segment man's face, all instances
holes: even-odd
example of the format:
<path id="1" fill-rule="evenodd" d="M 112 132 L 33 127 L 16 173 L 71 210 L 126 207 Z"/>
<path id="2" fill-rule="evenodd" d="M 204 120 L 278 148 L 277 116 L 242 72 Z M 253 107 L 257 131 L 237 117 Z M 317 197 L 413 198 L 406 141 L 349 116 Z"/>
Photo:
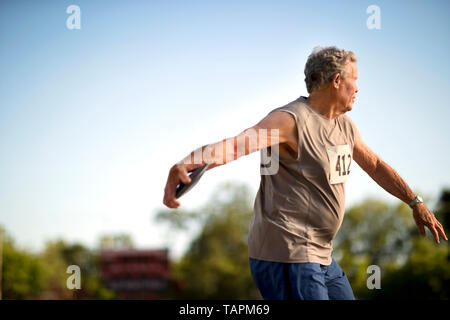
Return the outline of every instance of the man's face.
<path id="1" fill-rule="evenodd" d="M 338 99 L 340 104 L 343 108 L 345 112 L 352 110 L 352 107 L 358 91 L 358 86 L 357 88 L 356 82 L 358 75 L 358 70 L 355 62 L 349 62 L 346 67 L 346 76 L 343 80 L 342 77 L 338 90 Z"/>

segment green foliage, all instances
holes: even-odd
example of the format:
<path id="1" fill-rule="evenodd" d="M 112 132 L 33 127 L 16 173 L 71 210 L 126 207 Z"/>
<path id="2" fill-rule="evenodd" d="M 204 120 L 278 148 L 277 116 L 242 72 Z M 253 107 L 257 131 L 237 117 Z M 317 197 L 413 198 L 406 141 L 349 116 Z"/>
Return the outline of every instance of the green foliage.
<path id="1" fill-rule="evenodd" d="M 360 299 L 450 299 L 450 246 L 445 240 L 436 245 L 428 230 L 426 238 L 420 237 L 411 214 L 411 210 L 404 204 L 390 204 L 374 199 L 367 199 L 346 211 L 343 223 L 333 244 L 334 256 L 348 276 L 356 297 Z M 191 211 L 175 210 L 161 210 L 157 216 L 157 221 L 166 223 L 176 230 L 187 230 L 191 224 L 200 224 L 201 230 L 183 257 L 172 265 L 177 288 L 169 293 L 168 298 L 199 299 L 261 299 L 260 295 L 251 277 L 249 266 L 247 241 L 249 224 L 253 213 L 252 203 L 253 198 L 246 186 L 227 183 L 219 187 L 210 200 L 200 209 Z M 98 253 L 79 244 L 69 244 L 61 240 L 48 242 L 44 251 L 38 255 L 17 248 L 10 237 L 6 235 L 3 241 L 2 287 L 4 299 L 114 299 L 114 293 L 104 287 L 99 278 L 99 268 Z M 449 236 L 450 218 L 450 190 L 442 190 L 435 213 Z M 69 265 L 78 265 L 81 270 L 82 290 L 71 291 L 65 286 L 68 275 L 66 271 Z M 366 285 L 368 265 L 379 265 L 381 272 L 381 290 L 369 290 Z M 132 246 L 131 238 L 126 235 L 102 237 L 102 245 L 122 248 Z"/>
<path id="2" fill-rule="evenodd" d="M 407 299 L 411 298 L 448 299 L 450 283 L 450 255 L 448 243 L 444 241 L 440 244 L 436 244 L 427 230 L 427 238 L 420 237 L 409 207 L 402 203 L 398 205 L 390 205 L 374 199 L 368 199 L 352 207 L 346 212 L 343 224 L 334 242 L 334 256 L 346 273 L 351 283 L 356 297 L 360 299 Z M 368 290 L 366 283 L 368 276 L 366 270 L 369 265 L 378 265 L 381 270 L 381 290 Z M 450 201 L 449 192 L 444 190 L 441 196 L 436 216 L 442 221 L 449 216 Z"/>
<path id="3" fill-rule="evenodd" d="M 382 280 L 382 290 L 376 290 L 370 294 L 370 298 L 377 299 L 450 299 L 450 248 L 449 243 L 441 239 L 441 244 L 436 244 L 431 236 L 431 234 L 428 230 L 426 239 L 418 236 L 417 232 L 413 232 L 411 238 L 412 246 L 405 264 L 397 268 L 388 268 Z M 439 202 L 435 211 L 436 216 L 443 225 L 447 236 L 449 235 L 450 201 L 450 190 L 443 190 L 440 195 Z"/>
<path id="4" fill-rule="evenodd" d="M 42 255 L 42 260 L 50 274 L 49 282 L 50 290 L 44 294 L 44 298 L 61 299 L 69 299 L 73 298 L 84 299 L 111 299 L 115 296 L 113 292 L 105 288 L 100 280 L 98 254 L 79 244 L 68 244 L 61 239 L 56 241 L 48 242 L 45 250 Z M 80 266 L 81 276 L 81 290 L 68 290 L 66 284 L 67 279 L 70 275 L 66 272 L 68 266 L 75 265 Z"/>
<path id="5" fill-rule="evenodd" d="M 444 189 L 441 193 L 437 207 L 436 211 L 435 212 L 436 216 L 443 226 L 445 230 L 447 237 L 449 236 L 450 232 L 450 190 L 448 190 Z"/>
<path id="6" fill-rule="evenodd" d="M 2 291 L 3 299 L 33 299 L 37 298 L 40 292 L 45 289 L 47 276 L 48 275 L 43 264 L 38 257 L 23 250 L 16 248 L 11 239 L 4 239 L 3 245 Z"/>
<path id="7" fill-rule="evenodd" d="M 381 290 L 373 290 L 369 298 L 378 299 L 450 299 L 450 255 L 449 246 L 445 245 L 437 245 L 429 238 L 423 238 L 415 237 L 412 251 L 407 262 L 399 268 L 386 270 L 386 276 L 382 277 L 382 281 Z"/>
<path id="8" fill-rule="evenodd" d="M 66 273 L 67 265 L 61 253 L 62 248 L 66 244 L 62 241 L 57 241 L 53 242 L 48 242 L 44 251 L 40 256 L 42 262 L 48 274 L 47 285 L 47 289 L 42 295 L 42 299 L 69 299 L 73 297 L 73 293 L 66 288 L 66 280 L 69 275 Z"/>
<path id="9" fill-rule="evenodd" d="M 362 202 L 350 208 L 345 214 L 343 223 L 333 243 L 335 258 L 346 273 L 351 283 L 356 296 L 363 297 L 369 293 L 366 284 L 367 275 L 366 270 L 369 265 L 378 265 L 382 269 L 392 265 L 397 265 L 403 262 L 411 248 L 411 228 L 415 225 L 409 207 L 403 204 L 395 205 L 390 205 L 379 200 L 373 199 L 367 199 Z"/>
<path id="10" fill-rule="evenodd" d="M 75 298 L 80 299 L 111 299 L 115 298 L 115 294 L 104 287 L 100 280 L 98 272 L 99 268 L 98 261 L 98 254 L 90 250 L 79 244 L 68 244 L 62 240 L 48 242 L 44 251 L 39 254 L 33 254 L 17 248 L 10 237 L 6 235 L 3 240 L 2 287 L 3 299 L 71 299 Z M 81 290 L 69 290 L 66 284 L 67 278 L 71 275 L 66 272 L 68 265 L 79 265 L 81 272 Z"/>

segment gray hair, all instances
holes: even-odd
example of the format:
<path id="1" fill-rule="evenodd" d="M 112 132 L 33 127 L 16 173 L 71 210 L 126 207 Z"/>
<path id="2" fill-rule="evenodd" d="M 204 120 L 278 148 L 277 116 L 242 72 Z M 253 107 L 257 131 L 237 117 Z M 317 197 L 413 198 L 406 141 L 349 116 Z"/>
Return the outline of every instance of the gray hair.
<path id="1" fill-rule="evenodd" d="M 343 49 L 339 49 L 334 46 L 322 48 L 323 47 L 317 45 L 309 56 L 304 68 L 305 80 L 308 93 L 325 88 L 336 74 L 339 73 L 343 79 L 347 76 L 345 69 L 348 62 L 356 62 L 356 55 L 351 51 L 347 51 Z"/>

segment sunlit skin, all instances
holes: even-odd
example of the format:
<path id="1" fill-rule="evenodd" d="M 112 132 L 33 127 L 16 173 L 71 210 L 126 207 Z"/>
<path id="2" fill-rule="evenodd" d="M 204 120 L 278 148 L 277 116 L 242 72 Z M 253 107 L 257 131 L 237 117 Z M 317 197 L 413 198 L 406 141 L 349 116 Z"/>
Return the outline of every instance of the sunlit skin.
<path id="1" fill-rule="evenodd" d="M 243 131 L 237 136 L 225 139 L 210 145 L 219 147 L 225 151 L 217 156 L 213 152 L 213 158 L 207 160 L 211 164 L 208 170 L 224 164 L 277 143 L 279 143 L 280 149 L 284 146 L 293 150 L 298 150 L 298 137 L 294 118 L 285 112 L 279 111 L 268 115 L 255 125 Z M 349 62 L 346 67 L 345 78 L 340 73 L 336 74 L 325 88 L 311 92 L 307 100 L 313 109 L 320 114 L 328 118 L 333 119 L 352 110 L 358 89 L 356 82 L 358 75 L 358 70 L 355 62 Z M 353 158 L 364 171 L 379 185 L 389 193 L 408 204 L 415 198 L 415 194 L 397 172 L 375 154 L 363 141 L 358 131 L 355 134 Z M 188 173 L 201 166 L 207 162 L 184 164 L 182 160 L 173 166 L 170 170 L 165 189 L 163 203 L 170 208 L 178 208 L 181 204 L 175 197 L 176 186 L 181 182 L 190 183 Z M 442 225 L 424 203 L 417 203 L 413 209 L 413 217 L 421 235 L 425 236 L 425 226 L 430 230 L 436 242 L 440 243 L 440 237 L 448 241 Z M 257 139 L 254 147 L 250 147 L 246 139 L 241 139 L 249 129 L 255 130 Z M 259 129 L 278 129 L 278 139 L 271 139 L 270 135 L 264 138 L 259 135 Z M 184 159 L 193 159 L 194 150 Z M 225 150 L 227 143 L 235 147 Z M 207 146 L 203 146 L 198 149 L 203 150 Z M 246 152 L 237 152 L 242 149 Z"/>

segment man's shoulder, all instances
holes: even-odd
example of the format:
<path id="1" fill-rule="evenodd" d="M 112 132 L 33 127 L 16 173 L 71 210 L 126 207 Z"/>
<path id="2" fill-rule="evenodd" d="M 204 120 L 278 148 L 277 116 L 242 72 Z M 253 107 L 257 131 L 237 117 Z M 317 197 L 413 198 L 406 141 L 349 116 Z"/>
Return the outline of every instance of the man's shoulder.
<path id="1" fill-rule="evenodd" d="M 342 114 L 340 117 L 342 123 L 343 123 L 351 127 L 354 127 L 355 125 L 352 119 L 346 114 Z"/>
<path id="2" fill-rule="evenodd" d="M 308 116 L 308 111 L 309 111 L 305 104 L 302 97 L 299 98 L 290 102 L 285 105 L 272 109 L 269 113 L 269 114 L 277 111 L 285 111 L 290 112 L 295 114 L 297 119 L 299 120 L 304 119 Z"/>
<path id="3" fill-rule="evenodd" d="M 345 131 L 346 132 L 352 136 L 354 137 L 355 133 L 356 135 L 357 130 L 356 126 L 354 122 L 347 114 L 344 114 L 340 116 L 340 121 Z"/>

